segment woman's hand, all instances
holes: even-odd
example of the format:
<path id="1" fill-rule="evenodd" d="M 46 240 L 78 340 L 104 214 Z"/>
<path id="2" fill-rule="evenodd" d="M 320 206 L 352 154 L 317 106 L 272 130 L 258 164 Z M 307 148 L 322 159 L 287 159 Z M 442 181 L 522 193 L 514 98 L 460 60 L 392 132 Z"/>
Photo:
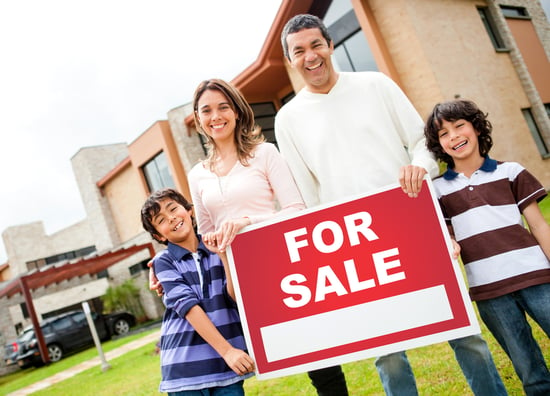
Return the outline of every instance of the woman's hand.
<path id="1" fill-rule="evenodd" d="M 250 218 L 246 217 L 228 220 L 222 223 L 218 230 L 216 230 L 215 235 L 216 245 L 219 251 L 223 253 L 226 249 L 231 243 L 234 239 L 238 232 L 242 230 L 246 226 L 251 224 Z"/>

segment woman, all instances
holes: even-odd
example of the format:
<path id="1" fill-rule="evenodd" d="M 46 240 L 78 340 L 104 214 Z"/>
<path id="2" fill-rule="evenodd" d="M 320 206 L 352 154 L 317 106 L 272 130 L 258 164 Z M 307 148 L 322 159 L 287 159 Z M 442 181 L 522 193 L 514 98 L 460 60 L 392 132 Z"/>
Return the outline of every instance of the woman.
<path id="1" fill-rule="evenodd" d="M 304 208 L 305 206 L 286 163 L 273 144 L 265 142 L 259 128 L 255 123 L 253 111 L 242 95 L 235 87 L 220 79 L 211 79 L 201 82 L 195 92 L 193 100 L 194 118 L 198 130 L 207 140 L 207 158 L 193 167 L 188 176 L 199 232 L 206 244 L 217 244 L 220 251 L 224 251 L 241 229 L 247 225 L 259 222 L 270 218 L 277 214 L 293 212 Z"/>

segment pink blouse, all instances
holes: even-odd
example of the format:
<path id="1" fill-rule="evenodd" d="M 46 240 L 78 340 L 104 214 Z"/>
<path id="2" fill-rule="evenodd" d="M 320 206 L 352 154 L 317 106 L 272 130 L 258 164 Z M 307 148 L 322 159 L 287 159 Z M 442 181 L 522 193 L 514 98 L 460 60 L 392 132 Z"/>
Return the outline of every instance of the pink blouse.
<path id="1" fill-rule="evenodd" d="M 194 166 L 188 176 L 198 229 L 199 234 L 215 231 L 225 220 L 248 216 L 253 224 L 270 218 L 277 214 L 289 213 L 306 208 L 290 171 L 286 163 L 275 146 L 269 142 L 258 145 L 248 162 L 248 166 L 244 166 L 238 161 L 226 176 L 219 177 L 204 166 L 202 162 Z"/>

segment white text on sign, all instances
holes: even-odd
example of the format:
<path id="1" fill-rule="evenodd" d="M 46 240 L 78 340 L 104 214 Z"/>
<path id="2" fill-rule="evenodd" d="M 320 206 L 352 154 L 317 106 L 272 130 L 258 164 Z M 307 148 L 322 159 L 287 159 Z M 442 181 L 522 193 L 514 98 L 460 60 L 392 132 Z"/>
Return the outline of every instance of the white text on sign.
<path id="1" fill-rule="evenodd" d="M 351 247 L 361 244 L 360 235 L 367 241 L 377 240 L 379 236 L 371 229 L 372 217 L 368 212 L 362 211 L 343 217 L 345 228 L 345 234 L 340 225 L 334 221 L 323 221 L 314 227 L 311 234 L 311 240 L 315 249 L 322 253 L 332 253 L 337 251 L 343 246 L 346 234 Z M 330 266 L 318 267 L 314 302 L 324 301 L 329 293 L 335 293 L 339 296 L 375 287 L 377 282 L 373 278 L 360 280 L 358 274 L 354 259 L 344 260 L 344 266 L 348 289 Z M 400 253 L 396 247 L 384 251 L 373 253 L 372 260 L 379 286 L 385 284 L 406 279 L 405 272 L 396 272 L 389 274 L 388 271 L 402 265 L 397 257 Z M 307 281 L 307 277 L 300 273 L 294 273 L 283 278 L 280 284 L 282 292 L 292 296 L 283 299 L 284 304 L 291 308 L 298 308 L 310 303 L 312 296 L 312 292 L 308 286 L 303 284 Z M 291 262 L 295 263 L 301 260 L 299 250 L 310 246 L 307 229 L 304 227 L 299 229 L 283 233 Z M 323 238 L 323 232 L 328 231 L 332 234 L 332 242 L 327 244 Z"/>

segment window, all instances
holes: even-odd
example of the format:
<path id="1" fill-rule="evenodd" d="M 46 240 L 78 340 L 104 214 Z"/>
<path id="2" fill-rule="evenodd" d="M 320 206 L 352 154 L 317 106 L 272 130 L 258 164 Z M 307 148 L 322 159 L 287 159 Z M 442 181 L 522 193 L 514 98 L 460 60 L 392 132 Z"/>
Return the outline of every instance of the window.
<path id="1" fill-rule="evenodd" d="M 488 10 L 488 8 L 484 7 L 479 7 L 478 10 L 481 19 L 495 49 L 500 50 L 506 50 L 504 42 L 500 35 L 492 18 Z"/>
<path id="2" fill-rule="evenodd" d="M 149 269 L 147 265 L 147 264 L 149 261 L 149 259 L 148 259 L 140 262 L 131 266 L 128 268 L 131 276 L 132 276 L 136 275 L 143 271 L 148 271 Z"/>
<path id="3" fill-rule="evenodd" d="M 541 4 L 544 11 L 546 15 L 548 21 L 550 22 L 550 0 L 541 0 Z"/>
<path id="4" fill-rule="evenodd" d="M 274 119 L 276 111 L 273 102 L 268 102 L 266 103 L 260 103 L 250 104 L 253 111 L 256 123 L 260 126 L 263 134 L 268 142 L 275 143 L 274 123 Z"/>
<path id="5" fill-rule="evenodd" d="M 341 71 L 379 71 L 369 45 L 361 29 L 353 9 L 351 9 L 327 27 L 333 40 L 335 48 L 333 58 L 336 68 Z"/>
<path id="6" fill-rule="evenodd" d="M 550 158 L 550 152 L 542 136 L 533 116 L 530 108 L 522 109 L 523 114 L 526 121 L 539 151 L 543 158 Z M 550 104 L 545 104 L 547 112 L 550 117 Z"/>
<path id="7" fill-rule="evenodd" d="M 523 7 L 504 6 L 500 6 L 502 12 L 505 17 L 516 18 L 524 18 L 530 19 L 527 10 Z"/>
<path id="8" fill-rule="evenodd" d="M 55 255 L 30 261 L 26 263 L 28 271 L 41 268 L 45 266 L 45 265 L 49 265 L 82 257 L 89 255 L 96 252 L 96 247 L 92 245 L 87 247 Z"/>
<path id="9" fill-rule="evenodd" d="M 143 166 L 143 172 L 150 192 L 153 192 L 163 188 L 174 188 L 175 186 L 173 179 L 171 175 L 165 153 L 161 152 Z"/>

